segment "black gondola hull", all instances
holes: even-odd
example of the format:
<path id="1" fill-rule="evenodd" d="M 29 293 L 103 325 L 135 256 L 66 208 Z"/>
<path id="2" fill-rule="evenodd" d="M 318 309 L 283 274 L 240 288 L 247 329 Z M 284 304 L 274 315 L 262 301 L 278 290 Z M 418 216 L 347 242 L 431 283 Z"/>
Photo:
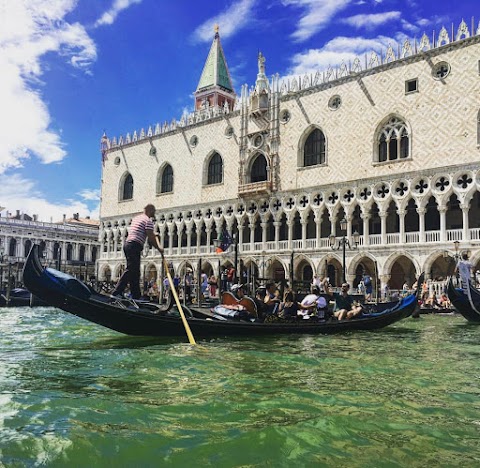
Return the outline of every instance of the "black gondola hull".
<path id="1" fill-rule="evenodd" d="M 480 323 L 480 301 L 480 293 L 469 283 L 471 297 L 474 308 L 472 305 L 467 294 L 461 289 L 453 287 L 452 277 L 448 279 L 446 289 L 448 298 L 456 310 L 465 318 L 470 322 Z"/>
<path id="2" fill-rule="evenodd" d="M 34 245 L 27 259 L 23 274 L 23 280 L 28 289 L 47 303 L 87 320 L 124 334 L 146 336 L 185 337 L 185 330 L 180 318 L 169 314 L 165 311 L 149 309 L 141 305 L 139 308 L 119 306 L 117 301 L 112 303 L 110 298 L 94 292 L 77 280 L 54 270 L 43 268 L 38 257 L 37 246 Z M 382 328 L 410 316 L 417 305 L 417 299 L 414 294 L 399 301 L 393 309 L 351 320 L 337 321 L 316 321 L 302 320 L 294 322 L 263 323 L 261 322 L 208 320 L 203 318 L 189 317 L 188 322 L 195 337 L 216 337 L 235 335 L 261 336 L 283 334 L 325 334 L 359 330 L 372 330 Z"/>

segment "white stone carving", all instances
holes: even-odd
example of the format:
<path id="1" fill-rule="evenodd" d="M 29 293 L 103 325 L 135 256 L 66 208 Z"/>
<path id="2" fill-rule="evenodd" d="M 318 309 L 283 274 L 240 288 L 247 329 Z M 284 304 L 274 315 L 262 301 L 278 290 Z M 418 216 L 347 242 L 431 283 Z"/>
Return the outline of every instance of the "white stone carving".
<path id="1" fill-rule="evenodd" d="M 418 50 L 419 52 L 426 51 L 430 50 L 431 48 L 430 41 L 427 35 L 424 33 L 421 38 L 420 43 Z"/>
<path id="2" fill-rule="evenodd" d="M 461 40 L 461 39 L 470 37 L 470 33 L 467 25 L 463 19 L 459 26 L 455 39 L 456 41 Z"/>
<path id="3" fill-rule="evenodd" d="M 435 44 L 439 47 L 450 43 L 450 39 L 448 33 L 448 32 L 445 27 L 442 27 L 438 37 L 437 44 Z"/>

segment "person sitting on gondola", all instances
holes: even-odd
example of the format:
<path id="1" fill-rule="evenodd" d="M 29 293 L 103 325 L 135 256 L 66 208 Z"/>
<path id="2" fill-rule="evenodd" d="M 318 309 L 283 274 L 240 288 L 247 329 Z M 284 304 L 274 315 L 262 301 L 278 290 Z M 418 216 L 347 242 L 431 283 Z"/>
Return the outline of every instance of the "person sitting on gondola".
<path id="1" fill-rule="evenodd" d="M 284 293 L 283 301 L 280 303 L 279 308 L 278 317 L 288 320 L 297 319 L 297 313 L 299 309 L 299 304 L 296 299 L 294 291 L 290 289 L 286 289 Z"/>
<path id="2" fill-rule="evenodd" d="M 334 315 L 338 320 L 350 319 L 361 316 L 363 309 L 361 305 L 357 305 L 354 303 L 354 299 L 348 292 L 350 287 L 348 283 L 343 283 L 341 287 L 341 293 L 334 293 L 331 288 L 328 293 L 335 300 Z"/>
<path id="3" fill-rule="evenodd" d="M 280 303 L 279 292 L 274 282 L 270 282 L 266 284 L 266 293 L 264 301 L 266 315 L 276 314 Z"/>

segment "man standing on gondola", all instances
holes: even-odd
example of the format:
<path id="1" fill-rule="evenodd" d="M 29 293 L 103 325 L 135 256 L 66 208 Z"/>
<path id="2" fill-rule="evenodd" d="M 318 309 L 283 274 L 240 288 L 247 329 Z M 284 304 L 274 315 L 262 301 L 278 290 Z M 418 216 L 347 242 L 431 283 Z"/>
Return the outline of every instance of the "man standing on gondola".
<path id="1" fill-rule="evenodd" d="M 126 258 L 127 265 L 125 270 L 112 293 L 113 296 L 122 296 L 127 284 L 130 284 L 131 295 L 133 299 L 138 299 L 141 297 L 140 284 L 140 257 L 146 240 L 148 237 L 149 244 L 157 248 L 163 254 L 163 249 L 158 246 L 154 233 L 154 227 L 152 219 L 156 211 L 155 206 L 151 204 L 147 204 L 144 209 L 144 213 L 137 216 L 133 219 L 128 230 L 128 235 L 123 248 Z"/>

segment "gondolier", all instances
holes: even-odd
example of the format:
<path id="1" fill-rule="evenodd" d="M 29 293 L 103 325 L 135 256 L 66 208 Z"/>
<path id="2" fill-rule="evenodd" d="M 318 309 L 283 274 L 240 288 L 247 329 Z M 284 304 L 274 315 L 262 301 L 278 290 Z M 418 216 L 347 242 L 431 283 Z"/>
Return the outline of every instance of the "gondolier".
<path id="1" fill-rule="evenodd" d="M 145 212 L 135 217 L 132 221 L 128 231 L 128 235 L 123 248 L 126 258 L 127 265 L 125 270 L 112 293 L 113 296 L 122 296 L 127 284 L 130 284 L 131 295 L 133 299 L 138 299 L 141 297 L 140 284 L 140 257 L 147 237 L 151 246 L 155 247 L 163 254 L 163 249 L 157 245 L 154 233 L 154 226 L 151 219 L 155 214 L 155 206 L 151 204 L 147 204 L 144 209 Z"/>

